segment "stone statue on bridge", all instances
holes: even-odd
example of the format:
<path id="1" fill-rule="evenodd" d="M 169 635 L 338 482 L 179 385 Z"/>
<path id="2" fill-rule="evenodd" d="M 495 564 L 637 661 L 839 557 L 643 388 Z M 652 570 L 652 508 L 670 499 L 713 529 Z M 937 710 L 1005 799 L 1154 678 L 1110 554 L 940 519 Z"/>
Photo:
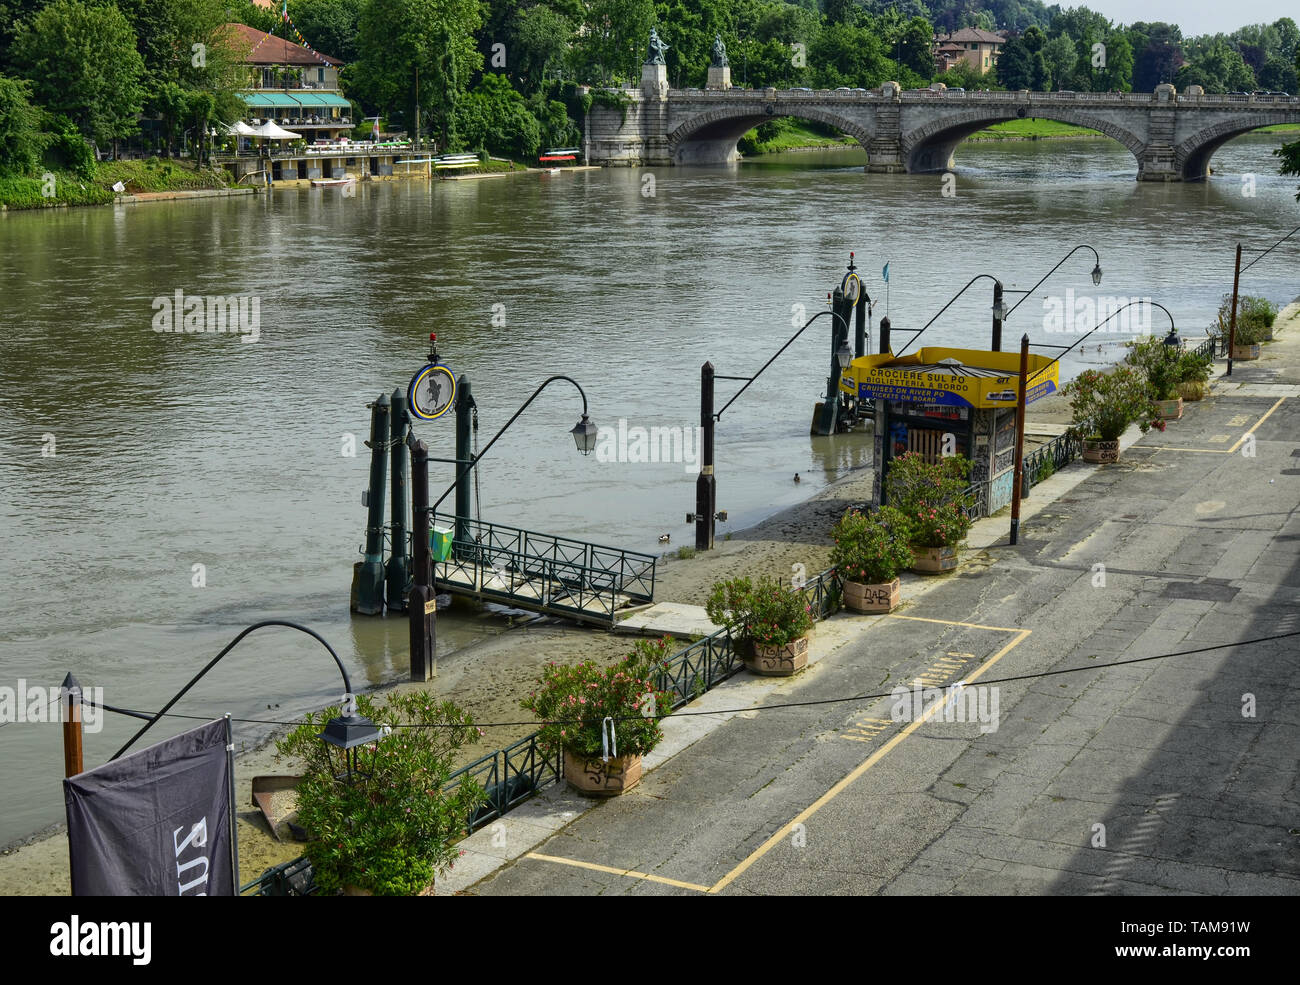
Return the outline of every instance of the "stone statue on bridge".
<path id="1" fill-rule="evenodd" d="M 664 54 L 670 47 L 658 36 L 657 29 L 652 28 L 650 35 L 648 54 L 645 64 L 652 65 L 666 65 Z"/>
<path id="2" fill-rule="evenodd" d="M 711 67 L 728 67 L 729 63 L 725 46 L 719 34 L 715 34 L 715 39 L 713 43 L 711 55 Z"/>

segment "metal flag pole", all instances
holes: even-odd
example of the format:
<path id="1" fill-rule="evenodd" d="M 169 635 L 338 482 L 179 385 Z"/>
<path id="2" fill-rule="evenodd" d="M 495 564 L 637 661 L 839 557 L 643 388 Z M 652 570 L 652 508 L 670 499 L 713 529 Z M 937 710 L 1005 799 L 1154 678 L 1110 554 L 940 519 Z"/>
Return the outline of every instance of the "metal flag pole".
<path id="1" fill-rule="evenodd" d="M 227 712 L 224 716 L 226 728 L 226 743 L 228 784 L 232 879 L 232 896 L 238 896 L 240 887 L 237 830 L 237 814 L 235 784 L 234 749 L 231 713 Z"/>

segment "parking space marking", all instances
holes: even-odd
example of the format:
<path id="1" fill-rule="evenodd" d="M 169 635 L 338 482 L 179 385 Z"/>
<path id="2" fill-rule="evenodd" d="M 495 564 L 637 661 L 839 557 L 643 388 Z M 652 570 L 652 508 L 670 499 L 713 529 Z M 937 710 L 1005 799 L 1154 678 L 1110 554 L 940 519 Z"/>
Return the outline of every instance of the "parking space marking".
<path id="1" fill-rule="evenodd" d="M 708 892 L 710 887 L 637 871 L 617 868 L 588 862 L 530 852 L 523 857 L 621 876 L 646 880 L 675 887 L 703 892 Z"/>
<path id="2" fill-rule="evenodd" d="M 809 819 L 914 732 L 942 710 L 942 702 L 937 702 L 908 724 L 813 803 L 788 822 L 746 858 L 711 886 L 682 881 L 638 871 L 532 852 L 525 853 L 526 858 L 657 883 L 708 894 L 716 894 L 728 886 L 792 832 L 795 826 Z M 888 618 L 1014 634 L 1013 638 L 981 665 L 965 676 L 967 684 L 976 679 L 1032 634 L 1032 630 L 1018 627 L 1003 627 L 932 618 L 889 614 Z M 843 737 L 855 741 L 870 742 L 893 722 L 886 719 L 863 718 L 855 722 L 856 736 L 846 733 Z M 974 654 L 962 651 L 949 651 L 938 661 L 945 661 L 953 670 L 976 658 Z"/>
<path id="3" fill-rule="evenodd" d="M 710 888 L 708 893 L 716 894 L 727 887 L 778 844 L 783 843 L 796 826 L 807 821 L 918 729 L 942 710 L 942 702 L 937 702 L 902 729 L 823 795 L 775 832 L 772 836 Z M 885 617 L 1013 633 L 1017 635 L 990 658 L 966 677 L 968 683 L 983 674 L 1031 634 L 1032 630 L 1015 627 L 1000 627 L 913 616 L 892 615 Z"/>
<path id="4" fill-rule="evenodd" d="M 1140 445 L 1139 447 L 1179 452 L 1217 454 L 1233 454 L 1277 409 L 1288 397 L 1283 396 L 1278 399 L 1256 422 L 1253 426 L 1240 437 L 1230 448 L 1224 449 L 1219 448 L 1213 449 L 1159 445 Z M 1231 435 L 1215 435 L 1206 440 L 1212 443 L 1225 443 L 1230 439 Z M 1250 418 L 1240 415 L 1229 421 L 1229 426 L 1233 426 L 1238 420 L 1243 424 Z"/>

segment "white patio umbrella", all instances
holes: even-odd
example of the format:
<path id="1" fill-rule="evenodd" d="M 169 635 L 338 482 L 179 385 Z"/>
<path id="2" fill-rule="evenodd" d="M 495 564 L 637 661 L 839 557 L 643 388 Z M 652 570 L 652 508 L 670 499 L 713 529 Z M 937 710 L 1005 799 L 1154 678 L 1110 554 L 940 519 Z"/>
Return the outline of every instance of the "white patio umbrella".
<path id="1" fill-rule="evenodd" d="M 224 127 L 226 133 L 231 135 L 240 136 L 258 136 L 259 132 L 241 120 L 232 125 L 228 125 Z"/>
<path id="2" fill-rule="evenodd" d="M 268 121 L 259 127 L 253 129 L 254 134 L 268 139 L 279 140 L 289 140 L 300 139 L 302 135 L 285 130 L 272 121 Z"/>

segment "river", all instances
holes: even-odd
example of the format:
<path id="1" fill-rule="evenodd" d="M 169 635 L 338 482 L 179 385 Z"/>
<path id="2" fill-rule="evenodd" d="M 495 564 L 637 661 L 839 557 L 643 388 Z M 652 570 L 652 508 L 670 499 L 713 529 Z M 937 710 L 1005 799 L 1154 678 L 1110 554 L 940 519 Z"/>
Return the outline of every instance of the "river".
<path id="1" fill-rule="evenodd" d="M 484 444 L 547 375 L 564 372 L 582 383 L 598 426 L 695 427 L 701 363 L 736 377 L 756 371 L 839 281 L 852 249 L 879 317 L 889 310 L 896 348 L 975 274 L 992 272 L 1012 288 L 1028 288 L 1076 243 L 1096 246 L 1106 278 L 1093 289 L 1090 253 L 1078 253 L 1043 290 L 1153 298 L 1170 309 L 1185 335 L 1200 336 L 1230 281 L 1235 239 L 1258 251 L 1296 225 L 1295 180 L 1277 177 L 1274 133 L 1235 140 L 1215 156 L 1216 178 L 1204 184 L 1138 185 L 1132 155 L 1110 140 L 969 143 L 959 147 L 951 197 L 939 176 L 864 175 L 862 151 L 783 154 L 729 169 L 611 170 L 473 181 L 364 184 L 349 198 L 337 188 L 281 191 L 251 198 L 0 215 L 0 284 L 4 347 L 0 362 L 0 687 L 57 686 L 69 669 L 119 707 L 155 709 L 244 626 L 270 616 L 305 622 L 331 639 L 361 687 L 405 674 L 406 621 L 349 616 L 349 584 L 365 524 L 367 401 L 408 383 L 436 330 L 443 359 L 474 382 Z M 576 391 L 552 385 L 482 460 L 480 494 L 485 519 L 651 552 L 693 542 L 683 515 L 694 506 L 695 463 L 610 462 L 577 455 L 568 432 L 581 411 Z M 829 327 L 823 318 L 725 413 L 718 429 L 719 537 L 805 497 L 869 458 L 862 435 L 810 440 L 807 430 L 829 366 Z M 198 716 L 290 717 L 339 696 L 337 673 L 313 641 L 273 629 L 245 642 L 175 710 Z M 0 846 L 62 818 L 60 729 L 0 724 Z M 154 332 L 155 299 L 194 294 L 258 298 L 259 337 Z M 986 281 L 971 290 L 925 335 L 925 342 L 986 347 L 991 295 Z M 1298 292 L 1293 250 L 1249 271 L 1242 289 L 1284 303 Z M 1007 322 L 1006 338 L 1057 343 L 1077 337 L 1045 332 L 1043 298 L 1032 298 Z M 438 625 L 441 657 L 497 629 L 490 619 L 445 616 Z M 86 739 L 86 763 L 105 761 L 133 726 L 117 717 Z M 452 455 L 451 416 L 418 427 L 436 457 Z M 1111 356 L 1094 350 L 1064 364 L 1066 376 Z M 447 465 L 435 467 L 435 494 L 451 480 Z M 719 383 L 719 405 L 740 384 Z M 188 726 L 173 718 L 156 738 Z"/>

